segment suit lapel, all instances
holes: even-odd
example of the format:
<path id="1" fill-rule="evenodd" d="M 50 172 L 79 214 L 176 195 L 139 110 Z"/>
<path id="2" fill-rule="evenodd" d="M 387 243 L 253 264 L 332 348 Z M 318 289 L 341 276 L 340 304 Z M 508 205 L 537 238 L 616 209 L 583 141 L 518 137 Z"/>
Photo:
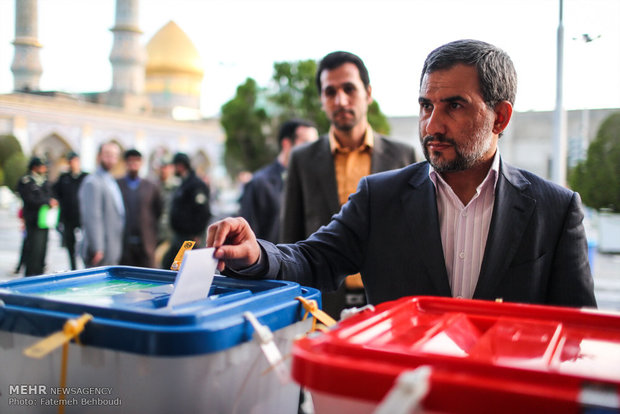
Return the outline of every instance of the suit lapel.
<path id="1" fill-rule="evenodd" d="M 374 145 L 372 149 L 371 156 L 371 173 L 375 173 L 391 169 L 390 166 L 386 165 L 387 161 L 384 155 L 385 149 L 383 143 L 383 137 L 375 133 L 374 140 Z"/>
<path id="2" fill-rule="evenodd" d="M 451 296 L 451 291 L 448 280 L 441 240 L 434 187 L 428 176 L 428 163 L 422 163 L 409 182 L 412 189 L 405 191 L 401 198 L 405 221 L 410 225 L 414 240 L 411 253 L 419 256 L 424 264 L 427 276 L 431 281 L 438 295 L 445 296 Z"/>
<path id="3" fill-rule="evenodd" d="M 496 190 L 496 199 L 479 278 L 473 298 L 481 298 L 492 299 L 497 287 L 501 281 L 501 277 L 513 259 L 529 220 L 534 210 L 536 201 L 523 192 L 530 184 L 520 172 L 502 162 Z"/>
<path id="4" fill-rule="evenodd" d="M 318 183 L 322 193 L 322 198 L 329 207 L 329 211 L 336 212 L 340 210 L 340 204 L 338 196 L 338 192 L 335 174 L 334 162 L 329 145 L 329 141 L 326 137 L 321 139 L 320 145 L 317 146 L 317 150 L 312 158 L 312 165 L 309 167 L 315 167 L 308 170 L 310 174 L 314 175 L 313 179 Z"/>

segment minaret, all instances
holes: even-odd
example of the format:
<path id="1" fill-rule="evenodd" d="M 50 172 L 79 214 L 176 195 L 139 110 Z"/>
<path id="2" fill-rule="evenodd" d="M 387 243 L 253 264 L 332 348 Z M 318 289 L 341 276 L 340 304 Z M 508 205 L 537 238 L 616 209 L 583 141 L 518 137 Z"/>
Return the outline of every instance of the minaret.
<path id="1" fill-rule="evenodd" d="M 42 68 L 39 53 L 41 45 L 38 41 L 38 7 L 37 0 L 15 0 L 15 39 L 13 43 L 15 49 L 13 62 L 11 68 L 14 78 L 14 91 L 36 91 L 40 89 L 39 83 L 42 72 Z"/>
<path id="2" fill-rule="evenodd" d="M 142 32 L 139 28 L 139 0 L 116 0 L 116 6 L 115 25 L 111 30 L 114 36 L 110 59 L 112 66 L 113 74 L 112 87 L 109 93 L 108 102 L 113 105 L 123 107 L 129 110 L 141 110 L 144 103 L 144 77 L 145 52 L 139 41 Z"/>

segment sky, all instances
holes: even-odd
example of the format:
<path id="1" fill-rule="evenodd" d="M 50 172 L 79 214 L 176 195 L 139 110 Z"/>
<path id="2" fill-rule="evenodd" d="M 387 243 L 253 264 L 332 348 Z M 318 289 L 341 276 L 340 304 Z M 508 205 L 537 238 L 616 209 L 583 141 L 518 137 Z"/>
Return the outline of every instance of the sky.
<path id="1" fill-rule="evenodd" d="M 374 96 L 387 116 L 408 116 L 418 114 L 419 77 L 425 56 L 434 48 L 455 39 L 472 38 L 492 43 L 506 51 L 513 59 L 519 80 L 515 110 L 554 110 L 556 98 L 556 43 L 559 18 L 559 0 L 173 0 L 141 0 L 140 27 L 143 32 L 142 43 L 146 44 L 159 29 L 172 19 L 185 31 L 197 47 L 205 67 L 201 109 L 205 116 L 217 116 L 221 106 L 234 96 L 237 86 L 250 76 L 262 86 L 269 86 L 274 62 L 317 59 L 334 50 L 345 50 L 360 55 L 368 68 Z M 40 53 L 43 70 L 40 89 L 73 92 L 107 91 L 111 85 L 112 72 L 108 58 L 112 48 L 115 0 L 39 0 L 39 41 L 43 46 Z M 620 0 L 564 0 L 564 108 L 620 108 Z M 14 0 L 0 0 L 0 93 L 11 93 L 13 80 L 10 68 L 14 53 Z M 588 43 L 581 40 L 584 32 L 596 39 Z"/>

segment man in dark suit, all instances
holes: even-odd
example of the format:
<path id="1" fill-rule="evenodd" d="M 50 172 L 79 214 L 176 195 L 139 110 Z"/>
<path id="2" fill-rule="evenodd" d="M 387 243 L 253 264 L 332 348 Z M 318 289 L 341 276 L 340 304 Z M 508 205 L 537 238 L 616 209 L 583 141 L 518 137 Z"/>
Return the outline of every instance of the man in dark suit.
<path id="1" fill-rule="evenodd" d="M 278 135 L 278 141 L 280 150 L 276 159 L 271 163 L 255 172 L 252 178 L 244 187 L 240 202 L 239 215 L 247 220 L 257 237 L 274 243 L 278 243 L 280 230 L 280 215 L 284 180 L 289 162 L 291 151 L 299 145 L 316 141 L 318 137 L 316 127 L 311 122 L 299 119 L 291 119 L 283 123 L 280 127 Z"/>
<path id="2" fill-rule="evenodd" d="M 291 155 L 285 188 L 280 242 L 293 243 L 304 239 L 330 221 L 332 217 L 355 191 L 360 179 L 369 174 L 403 167 L 415 162 L 415 152 L 410 145 L 388 139 L 372 130 L 367 118 L 368 107 L 372 102 L 372 90 L 367 69 L 359 57 L 348 52 L 338 51 L 326 55 L 319 63 L 316 75 L 316 83 L 323 109 L 331 123 L 329 133 L 314 143 L 295 149 Z M 343 308 L 365 304 L 365 297 L 360 274 L 349 276 L 340 288 L 323 296 L 323 306 L 328 313 L 337 318 Z"/>
<path id="3" fill-rule="evenodd" d="M 77 267 L 75 254 L 76 238 L 75 234 L 76 230 L 80 228 L 80 216 L 78 194 L 79 188 L 83 180 L 88 174 L 81 170 L 80 159 L 77 153 L 73 152 L 69 152 L 66 157 L 69 165 L 69 170 L 61 174 L 56 182 L 53 186 L 54 193 L 58 201 L 60 207 L 59 228 L 61 232 L 63 241 L 63 246 L 67 249 L 69 257 L 71 269 L 76 271 Z"/>
<path id="4" fill-rule="evenodd" d="M 420 84 L 420 137 L 427 161 L 362 179 L 357 192 L 328 225 L 298 244 L 276 246 L 256 239 L 243 220 L 230 217 L 209 228 L 207 246 L 214 246 L 219 269 L 242 277 L 284 278 L 328 290 L 336 288 L 350 272 L 361 271 L 369 302 L 374 304 L 410 295 L 432 295 L 569 306 L 596 306 L 588 257 L 580 198 L 578 194 L 503 162 L 498 151 L 498 139 L 510 121 L 516 90 L 516 75 L 512 62 L 505 52 L 487 43 L 462 39 L 437 48 L 426 58 Z"/>
<path id="5" fill-rule="evenodd" d="M 126 265 L 144 267 L 156 267 L 155 260 L 155 251 L 158 240 L 158 223 L 163 207 L 163 201 L 158 186 L 153 182 L 138 175 L 142 165 L 142 155 L 137 149 L 130 149 L 125 152 L 124 157 L 126 168 L 126 176 L 117 181 L 122 195 L 126 215 L 123 239 L 123 250 L 120 262 L 121 265 Z"/>

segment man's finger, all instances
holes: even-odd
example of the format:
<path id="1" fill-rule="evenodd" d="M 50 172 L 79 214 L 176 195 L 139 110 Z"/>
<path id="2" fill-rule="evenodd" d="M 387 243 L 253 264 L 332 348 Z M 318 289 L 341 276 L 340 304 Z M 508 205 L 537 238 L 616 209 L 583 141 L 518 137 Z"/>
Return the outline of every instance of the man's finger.
<path id="1" fill-rule="evenodd" d="M 229 219 L 225 219 L 221 221 L 214 224 L 209 228 L 208 235 L 208 242 L 212 243 L 207 245 L 210 247 L 218 248 L 224 244 L 231 230 L 231 227 L 229 223 Z"/>

